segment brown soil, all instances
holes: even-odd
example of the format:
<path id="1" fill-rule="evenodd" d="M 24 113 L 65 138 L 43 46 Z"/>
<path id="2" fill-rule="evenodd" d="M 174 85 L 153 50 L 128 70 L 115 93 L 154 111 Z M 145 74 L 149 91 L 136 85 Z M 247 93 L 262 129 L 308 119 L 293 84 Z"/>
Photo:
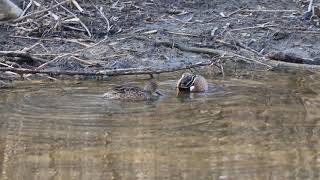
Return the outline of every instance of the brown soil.
<path id="1" fill-rule="evenodd" d="M 81 13 L 75 6 L 63 5 L 82 20 L 93 36 L 89 37 L 87 32 L 79 22 L 69 23 L 65 20 L 74 18 L 68 11 L 58 7 L 50 11 L 62 19 L 54 20 L 52 16 L 44 17 L 45 13 L 33 18 L 33 23 L 31 18 L 14 23 L 7 23 L 0 25 L 0 51 L 13 51 L 31 47 L 28 51 L 31 54 L 44 54 L 41 56 L 35 55 L 47 61 L 51 60 L 59 55 L 48 56 L 51 54 L 61 54 L 75 51 L 85 47 L 77 43 L 53 38 L 75 39 L 79 42 L 89 45 L 108 37 L 106 41 L 92 48 L 77 53 L 77 57 L 91 64 L 84 63 L 67 56 L 51 63 L 42 69 L 48 70 L 69 70 L 94 72 L 98 70 L 124 68 L 145 67 L 160 68 L 173 67 L 210 60 L 238 66 L 242 60 L 238 58 L 223 58 L 210 55 L 182 51 L 175 48 L 170 48 L 162 46 L 157 46 L 153 43 L 135 39 L 130 37 L 139 35 L 159 40 L 164 40 L 189 46 L 219 49 L 235 53 L 247 57 L 257 56 L 262 57 L 267 53 L 273 51 L 293 51 L 307 58 L 319 58 L 319 38 L 318 19 L 306 20 L 302 17 L 307 9 L 308 1 L 304 0 L 264 0 L 260 1 L 250 0 L 240 1 L 232 0 L 228 1 L 224 0 L 169 0 L 155 1 L 151 0 L 117 1 L 106 1 L 100 0 L 94 1 L 95 6 L 89 1 L 77 1 L 85 11 Z M 14 57 L 0 57 L 0 62 L 5 63 L 14 62 L 14 67 L 33 68 L 39 67 L 42 63 Z M 110 24 L 109 33 L 107 22 L 95 7 L 101 8 Z M 48 7 L 57 3 L 39 1 L 43 6 Z M 40 9 L 35 7 L 27 12 L 35 12 Z M 47 39 L 41 41 L 37 38 Z M 278 11 L 266 11 L 268 10 L 280 10 Z M 41 44 L 33 47 L 36 43 Z"/>

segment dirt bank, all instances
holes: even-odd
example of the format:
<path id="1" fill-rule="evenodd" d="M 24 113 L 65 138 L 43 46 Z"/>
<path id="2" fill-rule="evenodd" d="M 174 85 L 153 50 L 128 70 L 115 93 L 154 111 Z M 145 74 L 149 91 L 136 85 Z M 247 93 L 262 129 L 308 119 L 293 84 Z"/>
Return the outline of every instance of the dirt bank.
<path id="1" fill-rule="evenodd" d="M 266 0 L 260 1 L 248 0 L 244 1 L 204 0 L 176 1 L 177 0 L 149 1 L 136 0 L 132 1 L 100 1 L 79 1 L 79 7 L 65 3 L 59 7 L 57 2 L 43 2 L 39 1 L 42 6 L 38 7 L 34 4 L 28 9 L 27 13 L 35 13 L 35 15 L 9 23 L 0 24 L 0 51 L 22 51 L 27 55 L 14 56 L 6 55 L 0 56 L 1 67 L 7 67 L 22 68 L 51 71 L 67 71 L 96 72 L 115 69 L 136 68 L 146 68 L 164 69 L 180 67 L 201 62 L 211 61 L 218 67 L 215 72 L 221 72 L 220 67 L 225 66 L 224 70 L 233 69 L 228 67 L 240 66 L 250 68 L 259 66 L 269 68 L 255 61 L 271 51 L 294 51 L 307 58 L 319 58 L 319 35 L 318 18 L 308 19 L 302 18 L 308 6 L 308 1 Z M 187 51 L 177 48 L 175 44 L 191 47 L 221 50 L 228 53 L 224 54 L 206 53 Z M 2 79 L 10 78 L 21 78 L 16 74 L 1 74 Z M 172 42 L 172 47 L 158 45 L 156 41 Z M 37 14 L 36 12 L 48 8 L 52 9 L 43 13 Z M 138 36 L 150 38 L 145 40 L 133 38 Z M 27 4 L 20 1 L 20 5 Z M 54 76 L 54 72 L 48 75 Z"/>

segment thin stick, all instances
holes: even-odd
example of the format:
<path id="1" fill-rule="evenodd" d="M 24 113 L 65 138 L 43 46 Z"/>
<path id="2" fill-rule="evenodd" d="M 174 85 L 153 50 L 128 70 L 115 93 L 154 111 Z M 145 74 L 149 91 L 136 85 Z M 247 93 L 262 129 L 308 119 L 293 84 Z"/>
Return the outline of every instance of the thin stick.
<path id="1" fill-rule="evenodd" d="M 86 25 L 80 20 L 81 19 L 77 17 L 77 15 L 72 12 L 68 9 L 62 5 L 59 6 L 69 13 L 79 21 L 79 22 L 86 31 L 89 37 L 93 36 L 92 35 L 90 31 Z M 57 2 L 56 0 L 54 1 Z"/>
<path id="2" fill-rule="evenodd" d="M 52 6 L 52 7 L 39 11 L 26 15 L 14 20 L 13 22 L 16 23 L 21 21 L 32 16 L 33 16 L 47 12 L 61 5 L 65 4 L 69 2 L 69 0 L 64 0 L 66 1 L 63 1 L 57 4 Z"/>
<path id="3" fill-rule="evenodd" d="M 245 9 L 246 8 L 241 8 L 239 9 L 234 11 L 227 15 L 226 17 L 230 17 L 235 14 Z"/>
<path id="4" fill-rule="evenodd" d="M 259 26 L 247 27 L 234 29 L 228 30 L 231 32 L 236 31 L 249 30 L 254 29 L 265 28 L 272 27 L 276 27 L 276 25 L 257 25 Z"/>
<path id="5" fill-rule="evenodd" d="M 241 10 L 241 12 L 296 12 L 299 10 L 279 10 L 265 9 L 259 9 L 261 10 L 257 9 L 244 9 L 246 10 Z"/>
<path id="6" fill-rule="evenodd" d="M 26 7 L 23 11 L 21 15 L 22 17 L 32 5 L 33 4 L 33 0 L 30 0 L 30 1 Z"/>
<path id="7" fill-rule="evenodd" d="M 13 67 L 5 63 L 0 62 L 0 65 L 7 67 Z"/>
<path id="8" fill-rule="evenodd" d="M 70 56 L 71 58 L 79 62 L 87 65 L 94 66 L 99 65 L 96 63 L 92 63 L 87 61 L 74 56 Z"/>
<path id="9" fill-rule="evenodd" d="M 168 31 L 169 34 L 180 35 L 185 36 L 198 37 L 200 36 L 192 34 L 179 32 L 174 32 Z"/>
<path id="10" fill-rule="evenodd" d="M 99 11 L 99 12 L 101 15 L 105 20 L 107 24 L 107 31 L 108 33 L 111 29 L 110 23 L 108 19 L 102 11 L 103 10 L 101 10 L 90 0 L 89 0 L 93 6 L 94 6 L 97 11 Z"/>

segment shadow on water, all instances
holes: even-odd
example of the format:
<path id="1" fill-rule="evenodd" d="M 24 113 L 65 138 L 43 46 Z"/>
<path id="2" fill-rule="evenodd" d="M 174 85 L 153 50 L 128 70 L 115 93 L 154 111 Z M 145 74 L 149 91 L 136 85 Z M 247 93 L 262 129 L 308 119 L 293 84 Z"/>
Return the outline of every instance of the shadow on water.
<path id="1" fill-rule="evenodd" d="M 111 101 L 101 98 L 105 90 L 118 83 L 112 82 L 85 82 L 75 85 L 54 85 L 42 84 L 10 90 L 1 91 L 0 103 L 1 118 L 0 143 L 1 179 L 150 179 L 292 179 L 319 178 L 319 135 L 320 76 L 316 74 L 284 74 L 264 72 L 256 75 L 240 79 L 208 79 L 211 87 L 209 93 L 176 95 L 174 80 L 169 80 L 164 76 L 159 80 L 161 91 L 167 95 L 154 102 L 131 102 Z M 174 75 L 171 79 L 179 78 Z"/>

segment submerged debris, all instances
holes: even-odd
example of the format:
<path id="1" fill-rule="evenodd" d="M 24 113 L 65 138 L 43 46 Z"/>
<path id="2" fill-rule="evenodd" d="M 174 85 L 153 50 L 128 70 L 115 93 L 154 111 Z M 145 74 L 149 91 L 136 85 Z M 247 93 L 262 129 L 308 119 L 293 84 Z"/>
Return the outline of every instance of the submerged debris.
<path id="1" fill-rule="evenodd" d="M 0 80 L 0 89 L 14 88 L 15 86 L 15 84 L 11 82 L 7 82 Z"/>

